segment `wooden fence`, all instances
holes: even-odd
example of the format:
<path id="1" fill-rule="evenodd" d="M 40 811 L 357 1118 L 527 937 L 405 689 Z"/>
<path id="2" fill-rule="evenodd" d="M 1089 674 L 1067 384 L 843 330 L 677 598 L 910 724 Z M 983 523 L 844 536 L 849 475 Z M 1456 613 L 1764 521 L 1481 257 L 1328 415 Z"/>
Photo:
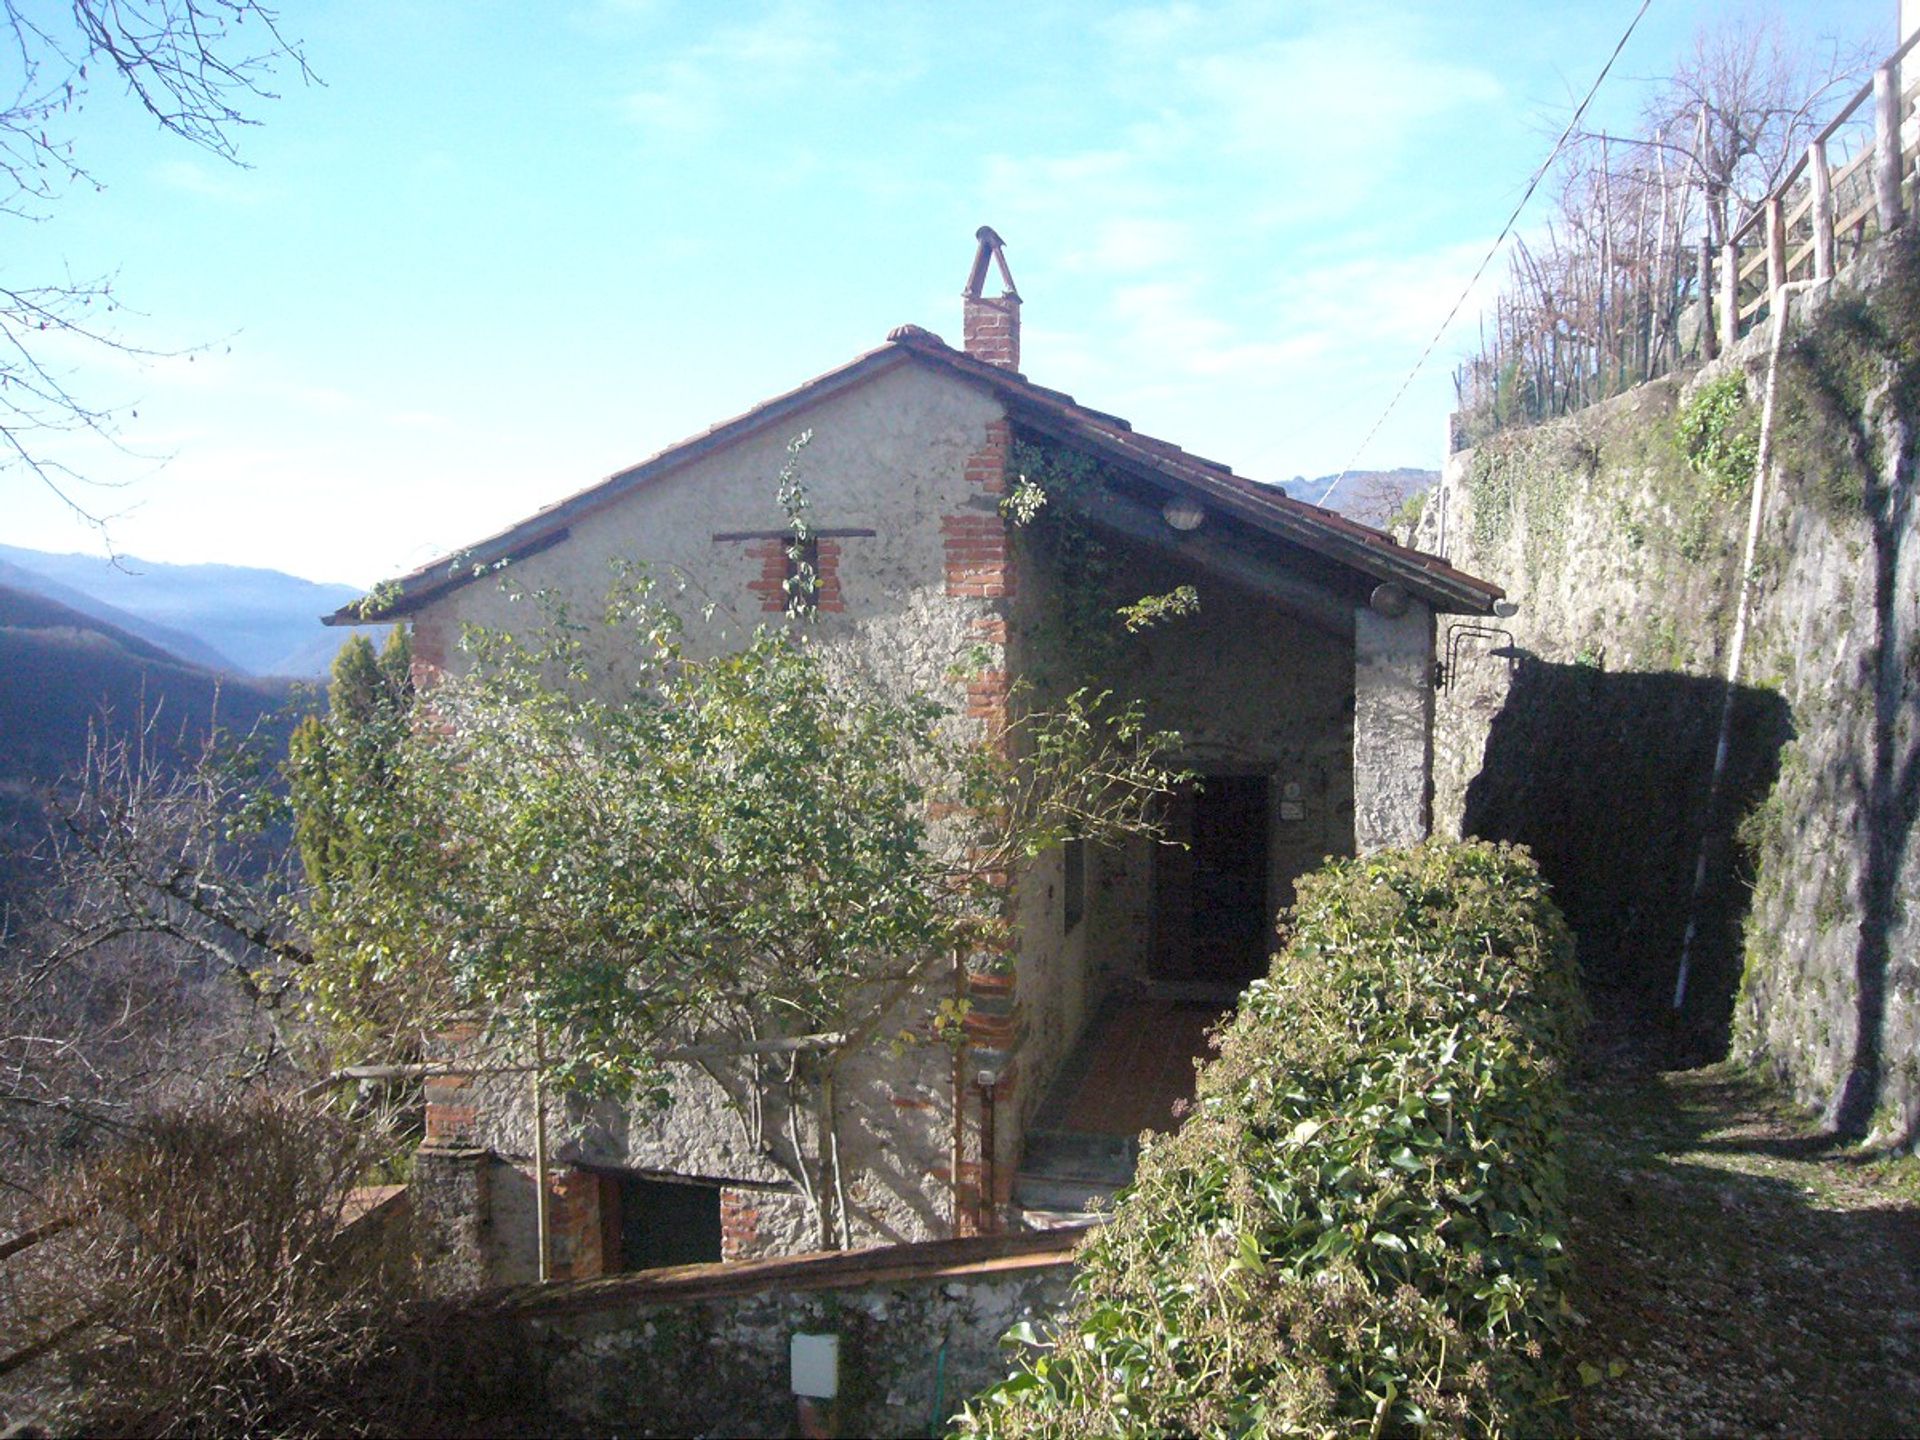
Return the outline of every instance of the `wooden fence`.
<path id="1" fill-rule="evenodd" d="M 1783 180 L 1732 234 L 1716 258 L 1709 241 L 1700 242 L 1699 273 L 1718 283 L 1700 285 L 1700 295 L 1713 310 L 1700 332 L 1708 359 L 1721 348 L 1730 348 L 1744 331 L 1766 316 L 1777 288 L 1795 279 L 1831 279 L 1839 264 L 1857 254 L 1870 238 L 1898 229 L 1904 221 L 1918 146 L 1902 132 L 1915 107 L 1901 83 L 1901 63 L 1920 40 L 1918 31 L 1893 52 L 1816 137 Z"/>

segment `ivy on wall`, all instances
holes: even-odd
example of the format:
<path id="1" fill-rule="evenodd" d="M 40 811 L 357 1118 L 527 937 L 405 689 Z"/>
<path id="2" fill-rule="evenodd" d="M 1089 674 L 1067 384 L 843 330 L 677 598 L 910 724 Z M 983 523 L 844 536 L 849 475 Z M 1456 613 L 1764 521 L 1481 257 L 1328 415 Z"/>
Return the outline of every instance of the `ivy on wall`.
<path id="1" fill-rule="evenodd" d="M 1073 502 L 1111 483 L 1111 474 L 1094 457 L 1057 445 L 1016 438 L 1008 466 L 1014 478 L 1001 510 L 1039 557 L 1054 586 L 1031 635 L 1036 670 L 1043 683 L 1064 688 L 1106 683 L 1125 668 L 1129 639 L 1172 620 L 1199 613 L 1201 593 L 1191 584 L 1117 603 L 1129 564 L 1128 556 L 1099 534 L 1076 512 Z"/>

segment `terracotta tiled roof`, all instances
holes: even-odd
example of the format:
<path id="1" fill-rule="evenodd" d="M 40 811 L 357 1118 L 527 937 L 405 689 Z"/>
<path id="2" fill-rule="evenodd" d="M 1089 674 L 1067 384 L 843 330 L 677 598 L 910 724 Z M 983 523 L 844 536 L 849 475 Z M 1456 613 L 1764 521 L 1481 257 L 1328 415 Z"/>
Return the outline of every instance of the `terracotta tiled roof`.
<path id="1" fill-rule="evenodd" d="M 1192 454 L 1169 442 L 1136 432 L 1125 419 L 1078 404 L 1070 395 L 1035 384 L 1015 372 L 972 358 L 917 325 L 894 329 L 885 345 L 630 466 L 457 553 L 432 561 L 323 619 L 332 626 L 391 620 L 500 567 L 565 540 L 573 523 L 699 459 L 771 428 L 817 403 L 907 363 L 931 364 L 992 390 L 1015 421 L 1094 455 L 1172 494 L 1188 494 L 1276 539 L 1290 542 L 1383 582 L 1396 582 L 1439 610 L 1487 613 L 1504 593 L 1500 587 L 1457 570 L 1438 557 L 1398 544 L 1388 535 L 1327 509 L 1293 499 L 1278 488 L 1236 475 L 1225 465 Z"/>

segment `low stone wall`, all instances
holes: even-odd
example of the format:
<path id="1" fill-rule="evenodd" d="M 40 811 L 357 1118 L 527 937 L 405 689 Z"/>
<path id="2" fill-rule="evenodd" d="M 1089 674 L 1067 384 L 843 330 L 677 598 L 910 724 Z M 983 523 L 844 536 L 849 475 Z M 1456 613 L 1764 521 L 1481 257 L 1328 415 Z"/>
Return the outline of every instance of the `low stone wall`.
<path id="1" fill-rule="evenodd" d="M 797 1332 L 838 1334 L 840 1395 L 832 1413 L 833 1434 L 912 1437 L 944 1432 L 944 1421 L 971 1396 L 1008 1373 L 999 1338 L 1021 1319 L 1040 1321 L 1063 1310 L 1070 1294 L 1071 1248 L 1081 1231 L 1056 1232 L 935 1242 L 740 1264 L 691 1266 L 505 1293 L 480 1308 L 477 1319 L 507 1321 L 541 1358 L 544 1407 L 589 1431 L 650 1435 L 787 1436 L 797 1430 L 797 1402 L 790 1389 L 789 1344 Z"/>

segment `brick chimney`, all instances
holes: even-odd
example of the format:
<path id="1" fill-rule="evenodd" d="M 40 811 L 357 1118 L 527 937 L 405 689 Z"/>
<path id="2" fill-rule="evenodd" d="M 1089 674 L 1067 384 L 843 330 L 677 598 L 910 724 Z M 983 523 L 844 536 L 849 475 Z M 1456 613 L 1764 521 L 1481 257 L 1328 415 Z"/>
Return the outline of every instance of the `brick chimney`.
<path id="1" fill-rule="evenodd" d="M 963 296 L 963 344 L 964 352 L 976 359 L 1018 372 L 1020 356 L 1020 301 L 1004 254 L 1003 241 L 991 227 L 982 226 L 976 234 L 979 245 Z M 989 299 L 982 294 L 990 261 L 997 265 L 1004 287 L 1000 297 Z"/>

